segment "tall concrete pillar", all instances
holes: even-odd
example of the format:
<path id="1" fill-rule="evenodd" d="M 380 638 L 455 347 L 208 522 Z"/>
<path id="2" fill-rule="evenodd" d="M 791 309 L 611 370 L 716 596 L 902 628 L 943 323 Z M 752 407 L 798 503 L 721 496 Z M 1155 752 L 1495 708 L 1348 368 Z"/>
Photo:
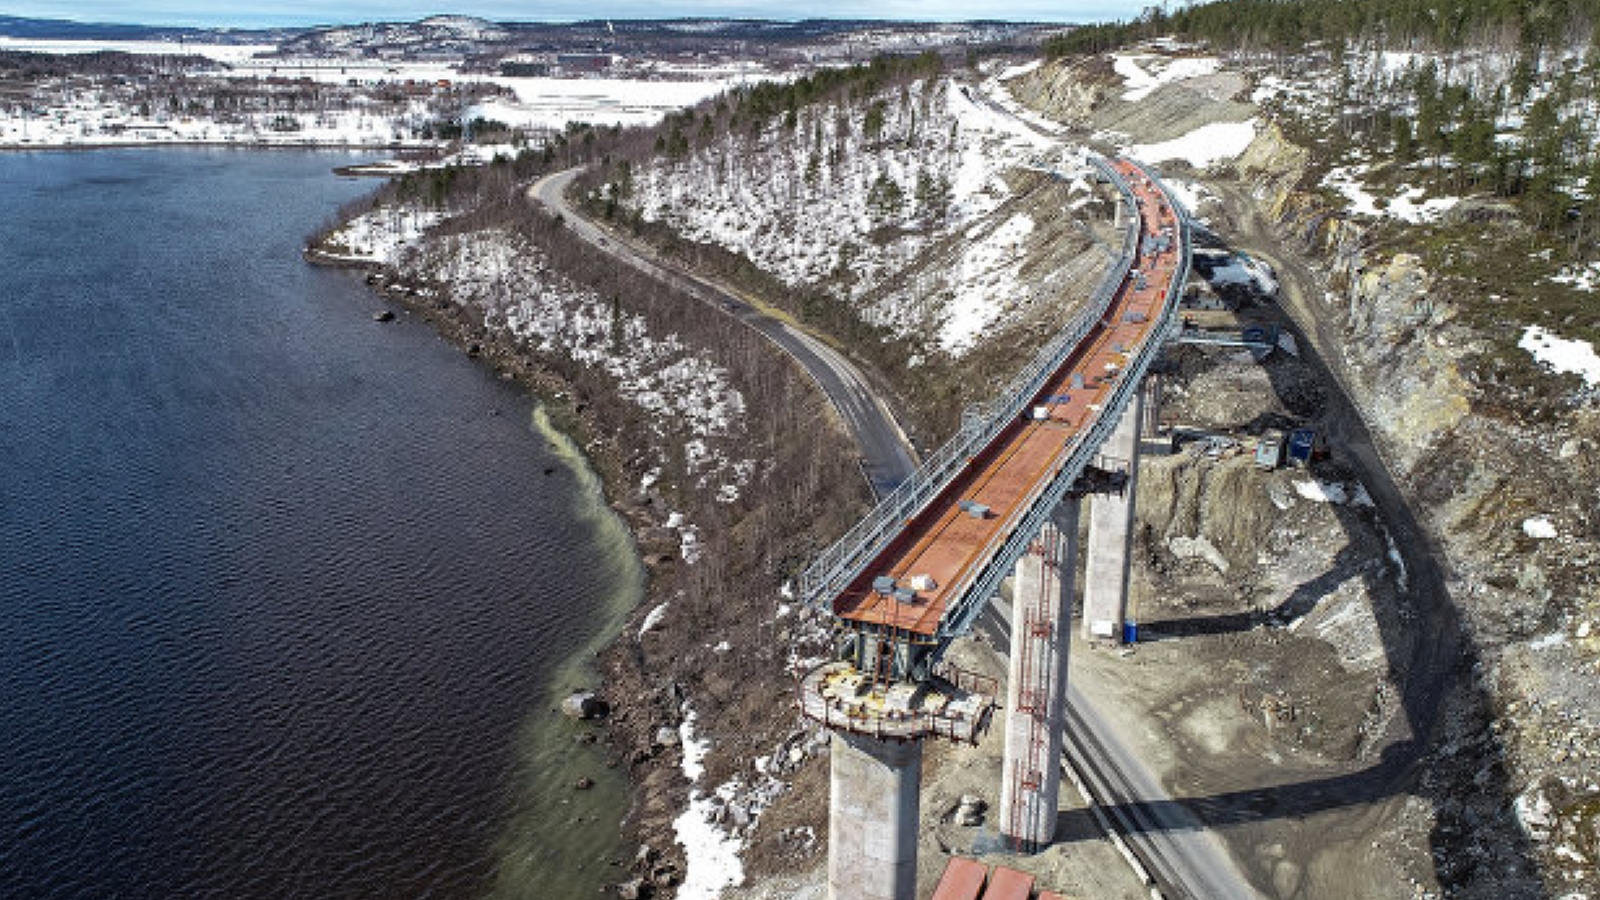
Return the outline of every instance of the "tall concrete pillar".
<path id="1" fill-rule="evenodd" d="M 1005 750 L 999 826 L 1009 845 L 1024 852 L 1036 852 L 1052 843 L 1058 811 L 1063 729 L 1065 720 L 1071 616 L 1076 571 L 1079 499 L 1066 498 L 1027 553 L 1018 562 L 1013 586 L 1012 619 L 1006 709 Z"/>
<path id="2" fill-rule="evenodd" d="M 920 783 L 923 748 L 920 740 L 894 741 L 837 731 L 833 732 L 831 752 L 828 900 L 915 900 L 920 798 Z"/>
<path id="3" fill-rule="evenodd" d="M 1127 605 L 1133 516 L 1140 444 L 1139 435 L 1143 412 L 1144 391 L 1135 393 L 1111 437 L 1101 450 L 1102 456 L 1127 466 L 1127 481 L 1122 494 L 1095 494 L 1091 501 L 1084 598 L 1083 633 L 1085 639 L 1121 643 Z"/>

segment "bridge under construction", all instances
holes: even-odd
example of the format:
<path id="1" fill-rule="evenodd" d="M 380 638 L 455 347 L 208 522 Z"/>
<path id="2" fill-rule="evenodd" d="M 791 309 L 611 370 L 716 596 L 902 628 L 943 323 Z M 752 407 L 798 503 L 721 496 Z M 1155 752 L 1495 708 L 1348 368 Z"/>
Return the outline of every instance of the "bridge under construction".
<path id="1" fill-rule="evenodd" d="M 1120 255 L 1084 309 L 995 400 L 966 414 L 960 432 L 802 574 L 802 599 L 830 614 L 835 624 L 834 659 L 802 675 L 799 709 L 833 731 L 828 895 L 835 900 L 911 900 L 915 892 L 922 742 L 928 736 L 976 742 L 994 712 L 995 686 L 943 662 L 950 641 L 967 634 L 1004 579 L 1014 575 L 1000 824 L 1003 836 L 1018 850 L 1032 851 L 1049 844 L 1055 826 L 1081 502 L 1091 497 L 1083 625 L 1088 638 L 1114 642 L 1122 640 L 1144 377 L 1169 336 L 1190 264 L 1190 222 L 1160 180 L 1133 160 L 1094 160 L 1095 168 L 1120 195 L 1119 220 L 1126 226 Z"/>

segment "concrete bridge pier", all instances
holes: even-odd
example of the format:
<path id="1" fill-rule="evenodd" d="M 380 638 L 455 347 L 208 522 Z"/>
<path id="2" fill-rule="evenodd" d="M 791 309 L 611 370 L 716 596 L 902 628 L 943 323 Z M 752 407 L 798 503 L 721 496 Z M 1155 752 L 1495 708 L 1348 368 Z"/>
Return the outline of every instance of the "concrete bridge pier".
<path id="1" fill-rule="evenodd" d="M 828 900 L 915 900 L 922 758 L 923 748 L 921 739 L 903 740 L 885 739 L 835 730 L 832 736 L 829 837 Z"/>
<path id="2" fill-rule="evenodd" d="M 1128 477 L 1121 494 L 1095 494 L 1091 500 L 1084 598 L 1083 635 L 1086 640 L 1121 644 L 1126 615 L 1131 554 L 1132 530 L 1145 391 L 1141 389 L 1135 393 L 1112 435 L 1102 448 L 1102 468 L 1111 469 L 1124 468 Z"/>
<path id="3" fill-rule="evenodd" d="M 1000 796 L 999 828 L 1008 847 L 1025 852 L 1035 852 L 1053 843 L 1059 805 L 1060 763 L 1065 715 L 1072 606 L 1077 566 L 1080 499 L 1070 496 L 1063 500 L 1025 555 L 1017 562 L 1013 590 L 1003 780 Z"/>

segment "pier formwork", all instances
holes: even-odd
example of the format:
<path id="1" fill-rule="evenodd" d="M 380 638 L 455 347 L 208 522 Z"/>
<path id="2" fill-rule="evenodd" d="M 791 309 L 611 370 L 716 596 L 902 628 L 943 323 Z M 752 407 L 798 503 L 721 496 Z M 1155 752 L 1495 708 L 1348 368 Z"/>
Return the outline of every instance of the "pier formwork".
<path id="1" fill-rule="evenodd" d="M 1002 836 L 1013 850 L 1034 853 L 1053 842 L 1058 808 L 1072 610 L 1077 561 L 1080 500 L 1070 496 L 1062 502 L 1024 556 L 1017 563 L 1014 581 L 1006 711 L 1005 750 L 999 820 Z"/>

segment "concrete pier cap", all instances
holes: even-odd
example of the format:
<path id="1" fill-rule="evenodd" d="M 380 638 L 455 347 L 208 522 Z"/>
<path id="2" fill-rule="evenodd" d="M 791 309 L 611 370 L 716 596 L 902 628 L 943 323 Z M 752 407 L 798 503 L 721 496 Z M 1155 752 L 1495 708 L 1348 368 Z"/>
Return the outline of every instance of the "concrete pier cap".
<path id="1" fill-rule="evenodd" d="M 874 683 L 849 662 L 837 661 L 817 666 L 800 681 L 801 713 L 832 730 L 830 786 L 828 900 L 911 900 L 915 898 L 923 741 L 930 736 L 974 743 L 986 728 L 993 709 L 993 686 L 976 680 L 962 685 L 965 673 L 950 672 L 953 678 L 935 677 L 923 682 Z"/>

